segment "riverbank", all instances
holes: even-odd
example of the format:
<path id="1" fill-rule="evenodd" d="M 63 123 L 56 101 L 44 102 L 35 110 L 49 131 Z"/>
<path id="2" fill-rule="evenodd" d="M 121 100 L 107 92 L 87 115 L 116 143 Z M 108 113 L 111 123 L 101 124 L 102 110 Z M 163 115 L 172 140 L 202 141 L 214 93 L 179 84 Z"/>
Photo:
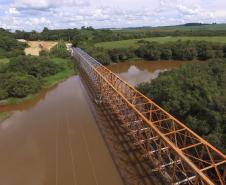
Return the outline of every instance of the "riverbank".
<path id="1" fill-rule="evenodd" d="M 10 117 L 11 113 L 7 112 L 0 112 L 0 123 Z"/>
<path id="2" fill-rule="evenodd" d="M 60 64 L 62 69 L 61 71 L 53 75 L 43 78 L 42 83 L 41 89 L 49 88 L 63 81 L 71 76 L 75 74 L 78 74 L 78 71 L 76 67 L 74 67 L 73 60 L 73 59 L 52 58 L 51 58 L 52 61 L 56 64 Z M 29 100 L 39 95 L 40 91 L 39 92 L 35 94 L 31 94 L 23 98 L 10 98 L 0 101 L 0 106 L 4 106 L 11 105 L 19 104 L 27 100 Z M 2 115 L 1 117 L 7 117 Z"/>
<path id="3" fill-rule="evenodd" d="M 110 66 L 107 67 L 114 72 L 120 75 L 124 80 L 128 81 L 131 85 L 135 86 L 140 83 L 148 81 L 157 77 L 159 73 L 166 70 L 166 69 L 170 69 L 177 68 L 184 64 L 189 63 L 192 61 L 185 62 L 187 61 L 156 61 L 136 60 L 132 60 L 134 61 L 129 61 L 110 65 Z M 74 63 L 70 62 L 71 66 L 68 66 L 64 59 L 55 59 L 54 62 L 57 63 L 63 63 L 67 66 L 65 66 L 66 70 L 61 71 L 61 72 L 49 77 L 44 78 L 43 81 L 42 89 L 49 89 L 73 75 L 78 74 L 78 70 L 76 66 L 74 70 L 73 68 L 73 64 Z M 22 105 L 24 101 L 25 102 L 29 102 L 31 101 L 40 95 L 41 91 L 39 91 L 39 93 L 27 96 L 28 97 L 20 99 L 16 98 L 12 98 L 5 100 L 5 102 L 0 104 L 0 107 L 5 107 L 9 106 L 11 107 L 14 105 Z M 7 119 L 10 115 L 6 116 L 6 111 L 12 111 L 4 108 L 1 110 L 5 112 L 3 113 L 1 121 Z"/>
<path id="4" fill-rule="evenodd" d="M 0 165 L 0 179 L 3 184 L 24 184 L 28 185 L 33 184 L 56 184 L 56 179 L 59 184 L 71 185 L 75 183 L 73 174 L 76 174 L 76 178 L 80 185 L 94 184 L 96 178 L 98 185 L 123 185 L 117 170 L 96 124 L 96 120 L 87 102 L 88 101 L 83 85 L 80 80 L 79 76 L 73 76 L 62 82 L 41 95 L 38 100 L 34 99 L 13 107 L 17 107 L 11 117 L 0 124 L 0 133 L 1 137 L 0 146 L 5 149 L 1 151 Z M 22 170 L 18 170 L 18 166 L 22 166 Z M 73 169 L 73 164 L 77 165 Z"/>

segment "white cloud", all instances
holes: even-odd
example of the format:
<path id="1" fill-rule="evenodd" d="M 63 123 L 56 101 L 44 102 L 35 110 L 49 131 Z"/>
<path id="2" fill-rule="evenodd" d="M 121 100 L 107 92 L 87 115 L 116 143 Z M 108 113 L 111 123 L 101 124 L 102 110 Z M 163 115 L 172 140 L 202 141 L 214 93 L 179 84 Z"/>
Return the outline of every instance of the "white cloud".
<path id="1" fill-rule="evenodd" d="M 80 27 L 84 25 L 88 26 L 90 25 L 97 28 L 106 27 L 116 27 L 139 26 L 153 26 L 162 25 L 179 24 L 187 22 L 226 22 L 226 12 L 224 7 L 226 7 L 226 0 L 173 0 L 175 1 L 167 0 L 10 0 L 12 3 L 4 3 L 0 9 L 0 27 L 5 27 L 15 29 L 24 29 L 29 30 L 36 29 L 40 30 L 45 26 L 52 28 L 57 28 Z M 2 13 L 1 10 L 5 10 Z"/>
<path id="2" fill-rule="evenodd" d="M 6 12 L 6 14 L 13 15 L 11 16 L 16 16 L 20 15 L 20 13 L 16 8 L 10 7 Z"/>
<path id="3" fill-rule="evenodd" d="M 16 0 L 13 4 L 13 6 L 17 8 L 28 9 L 46 9 L 59 7 L 70 6 L 68 7 L 80 6 L 84 6 L 89 4 L 90 3 L 86 0 L 37 0 Z"/>
<path id="4" fill-rule="evenodd" d="M 49 0 L 37 0 L 39 1 L 33 0 L 16 0 L 12 6 L 20 9 L 46 9 L 51 7 L 52 5 Z"/>
<path id="5" fill-rule="evenodd" d="M 226 20 L 226 9 L 225 11 L 219 10 L 221 11 L 216 11 L 212 14 L 216 17 L 223 18 Z"/>
<path id="6" fill-rule="evenodd" d="M 196 14 L 201 10 L 198 8 L 190 8 L 183 5 L 177 5 L 178 10 L 182 13 L 186 15 L 192 15 Z"/>

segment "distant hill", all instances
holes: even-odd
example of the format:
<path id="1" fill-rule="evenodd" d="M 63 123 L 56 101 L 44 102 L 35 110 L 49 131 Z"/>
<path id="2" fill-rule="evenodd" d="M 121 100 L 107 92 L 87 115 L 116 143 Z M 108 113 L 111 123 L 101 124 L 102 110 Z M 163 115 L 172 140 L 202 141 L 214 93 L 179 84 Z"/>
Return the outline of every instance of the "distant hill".
<path id="1" fill-rule="evenodd" d="M 188 23 L 180 25 L 162 26 L 152 27 L 148 26 L 140 27 L 126 28 L 116 29 L 112 29 L 110 30 L 119 31 L 126 31 L 124 32 L 131 31 L 131 32 L 138 31 L 149 31 L 147 30 L 154 31 L 184 31 L 201 30 L 217 31 L 220 30 L 225 31 L 226 29 L 226 23 L 219 24 L 213 23 L 214 24 L 194 23 Z"/>
<path id="2" fill-rule="evenodd" d="M 186 24 L 181 25 L 181 26 L 202 26 L 202 25 L 211 25 L 211 24 L 203 24 L 203 23 L 186 23 Z M 180 26 L 180 25 L 179 26 Z"/>

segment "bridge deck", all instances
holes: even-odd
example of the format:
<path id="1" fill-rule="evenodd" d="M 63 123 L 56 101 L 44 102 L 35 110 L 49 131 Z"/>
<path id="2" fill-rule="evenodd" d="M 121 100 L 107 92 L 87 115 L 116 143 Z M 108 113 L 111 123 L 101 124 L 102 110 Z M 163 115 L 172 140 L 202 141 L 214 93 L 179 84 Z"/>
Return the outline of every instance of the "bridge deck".
<path id="1" fill-rule="evenodd" d="M 158 171 L 172 183 L 179 185 L 180 184 L 219 184 L 224 185 L 226 176 L 226 156 L 186 126 L 149 99 L 135 89 L 116 75 L 79 48 L 75 48 L 73 51 L 74 57 L 79 61 L 80 67 L 88 76 L 96 88 L 100 98 L 100 102 L 108 103 L 112 109 L 112 113 L 116 114 L 118 119 L 121 121 L 121 126 L 127 129 L 128 133 L 131 137 L 135 145 L 139 146 L 144 155 L 143 156 L 149 158 L 152 165 L 157 167 L 151 171 Z"/>

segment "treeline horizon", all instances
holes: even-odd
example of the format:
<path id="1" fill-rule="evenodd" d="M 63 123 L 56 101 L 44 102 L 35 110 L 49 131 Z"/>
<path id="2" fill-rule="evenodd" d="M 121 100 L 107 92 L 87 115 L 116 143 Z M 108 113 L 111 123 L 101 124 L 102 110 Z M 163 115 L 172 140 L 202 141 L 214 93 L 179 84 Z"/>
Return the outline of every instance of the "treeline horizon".
<path id="1" fill-rule="evenodd" d="M 93 43 L 103 42 L 108 41 L 113 41 L 133 39 L 138 39 L 152 37 L 176 36 L 226 36 L 226 29 L 222 29 L 217 30 L 208 28 L 203 29 L 202 26 L 208 26 L 223 25 L 225 24 L 218 24 L 214 23 L 210 24 L 194 23 L 185 23 L 187 24 L 173 26 L 148 27 L 145 29 L 147 27 L 129 28 L 124 28 L 120 30 L 122 31 L 118 31 L 111 29 L 95 29 L 91 26 L 87 27 L 81 27 L 80 29 L 76 28 L 64 29 L 55 29 L 51 30 L 46 27 L 40 32 L 36 31 L 31 31 L 15 30 L 15 32 L 10 32 L 0 27 L 0 32 L 8 32 L 13 35 L 14 38 L 19 39 L 23 39 L 33 41 L 41 40 L 52 41 L 61 40 L 80 43 L 86 41 Z M 192 27 L 189 29 L 184 29 L 180 27 Z M 136 31 L 130 31 L 134 29 Z M 194 27 L 196 29 L 191 29 Z M 174 29 L 169 28 L 171 27 Z M 226 28 L 226 23 L 225 27 Z"/>
<path id="2" fill-rule="evenodd" d="M 79 28 L 64 28 L 48 29 L 51 30 L 61 30 L 76 29 L 81 30 L 85 28 L 89 28 L 97 30 L 107 30 L 122 29 L 120 30 L 127 29 L 135 29 L 152 28 L 164 28 L 180 26 L 199 26 L 216 25 L 226 25 L 226 23 L 220 23 L 214 22 L 210 23 L 194 22 L 186 22 L 188 23 L 180 24 L 167 25 L 161 26 L 162 25 L 156 26 L 146 26 L 148 25 L 141 26 L 135 27 L 137 26 L 131 27 L 118 27 L 120 28 L 115 27 L 105 28 L 106 27 L 98 28 L 93 28 L 93 26 L 82 26 Z M 0 28 L 0 30 L 5 30 L 10 32 L 13 33 L 16 31 L 29 32 L 33 32 L 33 31 L 38 32 L 38 33 L 43 32 L 44 29 L 48 27 L 44 26 L 42 31 L 32 30 L 32 31 L 28 31 L 21 29 L 23 30 L 16 29 L 16 30 L 11 32 L 11 29 L 8 29 Z"/>

